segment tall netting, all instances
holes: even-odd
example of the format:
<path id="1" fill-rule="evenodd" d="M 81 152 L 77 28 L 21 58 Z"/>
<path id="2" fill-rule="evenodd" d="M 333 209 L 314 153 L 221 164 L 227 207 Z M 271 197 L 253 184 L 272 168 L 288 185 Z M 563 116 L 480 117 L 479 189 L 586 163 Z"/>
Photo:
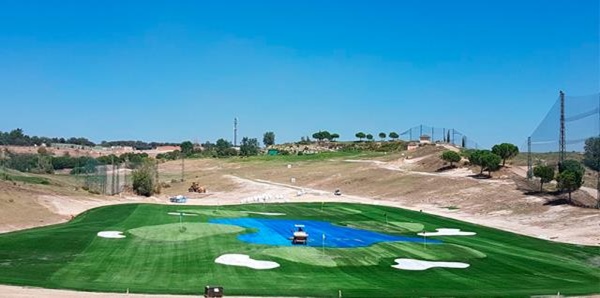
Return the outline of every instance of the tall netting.
<path id="1" fill-rule="evenodd" d="M 420 125 L 411 128 L 399 134 L 401 140 L 408 141 L 419 141 L 422 137 L 429 138 L 430 141 L 434 143 L 449 143 L 461 147 L 472 149 L 478 149 L 479 147 L 478 143 L 474 141 L 458 130 L 450 128 L 445 128 L 433 127 L 425 125 Z"/>
<path id="2" fill-rule="evenodd" d="M 531 152 L 541 153 L 556 152 L 560 152 L 561 118 L 561 111 L 564 107 L 564 118 L 565 152 L 582 152 L 585 144 L 585 140 L 591 137 L 596 137 L 600 135 L 600 94 L 596 94 L 584 96 L 571 96 L 564 94 L 564 106 L 561 108 L 561 98 L 559 96 L 546 116 L 530 136 L 531 144 Z M 521 151 L 528 152 L 528 143 L 522 145 Z"/>
<path id="3" fill-rule="evenodd" d="M 128 177 L 127 173 L 131 170 L 126 169 L 123 165 L 115 164 L 113 165 L 86 165 L 87 170 L 86 173 L 82 174 L 83 182 L 84 186 L 91 192 L 100 194 L 113 195 L 123 192 L 128 184 Z"/>

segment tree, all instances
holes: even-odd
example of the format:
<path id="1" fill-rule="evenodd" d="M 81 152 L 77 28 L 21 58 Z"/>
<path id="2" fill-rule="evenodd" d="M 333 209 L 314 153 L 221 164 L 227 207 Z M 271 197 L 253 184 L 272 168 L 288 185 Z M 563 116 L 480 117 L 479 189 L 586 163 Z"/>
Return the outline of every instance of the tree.
<path id="1" fill-rule="evenodd" d="M 191 141 L 185 141 L 180 144 L 181 152 L 184 156 L 190 156 L 193 152 L 194 146 Z"/>
<path id="2" fill-rule="evenodd" d="M 583 163 L 590 168 L 596 172 L 597 176 L 597 190 L 600 190 L 600 137 L 593 137 L 595 138 L 590 138 L 585 141 L 584 154 L 584 158 Z M 600 195 L 597 199 L 596 209 L 600 209 Z"/>
<path id="3" fill-rule="evenodd" d="M 584 158 L 583 163 L 588 167 L 595 171 L 600 171 L 600 137 L 593 137 L 595 138 L 590 138 L 585 141 L 584 154 Z"/>
<path id="4" fill-rule="evenodd" d="M 361 140 L 366 137 L 366 134 L 362 132 L 359 132 L 354 135 L 358 138 L 359 138 L 359 141 L 363 141 Z"/>
<path id="5" fill-rule="evenodd" d="M 516 156 L 517 154 L 518 156 L 519 151 L 518 147 L 512 144 L 508 143 L 501 143 L 503 144 L 494 145 L 492 148 L 492 152 L 502 158 L 502 166 L 506 166 L 505 165 L 506 160 Z"/>
<path id="6" fill-rule="evenodd" d="M 577 175 L 576 173 L 570 170 L 567 170 L 560 173 L 557 178 L 559 188 L 564 191 L 568 191 L 569 197 L 569 201 L 572 202 L 571 193 L 574 191 L 578 189 L 581 185 L 578 180 Z"/>
<path id="7" fill-rule="evenodd" d="M 233 147 L 232 143 L 223 139 L 218 139 L 215 145 L 215 150 L 217 154 L 218 157 L 222 157 L 233 156 L 237 155 L 237 152 Z"/>
<path id="8" fill-rule="evenodd" d="M 240 155 L 245 156 L 253 156 L 258 155 L 259 151 L 259 143 L 257 139 L 255 138 L 250 139 L 246 137 L 244 137 L 241 142 L 240 149 Z"/>
<path id="9" fill-rule="evenodd" d="M 378 135 L 383 142 L 386 137 L 386 134 L 384 132 L 380 132 Z"/>
<path id="10" fill-rule="evenodd" d="M 389 135 L 389 137 L 393 139 L 394 140 L 398 139 L 399 137 L 399 135 L 395 132 L 390 132 Z"/>
<path id="11" fill-rule="evenodd" d="M 582 181 L 585 173 L 585 169 L 579 161 L 573 160 L 568 159 L 570 160 L 566 160 L 561 164 L 559 166 L 559 173 L 561 173 L 565 171 L 571 171 L 576 174 L 577 178 Z"/>
<path id="12" fill-rule="evenodd" d="M 275 144 L 275 136 L 274 132 L 268 131 L 270 132 L 265 132 L 263 136 L 263 143 L 266 147 L 271 146 Z"/>
<path id="13" fill-rule="evenodd" d="M 569 191 L 569 201 L 571 201 L 571 192 L 576 190 L 580 188 L 583 184 L 583 178 L 585 173 L 585 169 L 582 164 L 575 160 L 566 160 L 559 165 L 559 174 L 557 178 L 559 188 L 563 191 Z"/>
<path id="14" fill-rule="evenodd" d="M 373 135 L 371 134 L 367 134 L 366 136 L 367 140 L 371 141 L 372 139 L 373 141 Z"/>
<path id="15" fill-rule="evenodd" d="M 446 136 L 446 141 L 444 142 L 449 143 L 450 143 L 450 130 L 448 130 Z"/>
<path id="16" fill-rule="evenodd" d="M 483 167 L 487 168 L 488 174 L 491 178 L 491 171 L 495 171 L 499 169 L 500 167 L 501 157 L 491 152 L 487 151 L 485 151 L 485 152 L 481 158 L 482 163 L 482 167 Z"/>
<path id="17" fill-rule="evenodd" d="M 336 133 L 332 133 L 330 137 L 331 137 L 330 140 L 331 141 L 335 141 L 335 139 L 339 139 L 340 135 Z"/>
<path id="18" fill-rule="evenodd" d="M 501 158 L 497 155 L 493 153 L 488 150 L 475 150 L 470 153 L 469 158 L 470 164 L 477 165 L 481 167 L 480 174 L 483 174 L 484 169 L 488 169 L 489 176 L 491 176 L 491 171 L 494 171 L 498 169 L 501 161 Z"/>
<path id="19" fill-rule="evenodd" d="M 472 165 L 476 165 L 481 167 L 480 174 L 482 174 L 484 169 L 483 165 L 482 158 L 484 154 L 485 150 L 475 150 L 471 152 L 470 153 L 468 156 L 469 161 Z"/>
<path id="20" fill-rule="evenodd" d="M 441 158 L 445 161 L 450 162 L 450 167 L 452 167 L 454 162 L 458 162 L 461 160 L 461 156 L 456 152 L 451 150 L 446 150 L 448 151 L 443 152 L 441 156 Z"/>
<path id="21" fill-rule="evenodd" d="M 555 173 L 554 168 L 550 166 L 544 165 L 539 165 L 534 167 L 533 172 L 534 176 L 540 178 L 540 192 L 543 191 L 543 184 L 551 181 L 554 179 Z"/>
<path id="22" fill-rule="evenodd" d="M 148 197 L 159 191 L 157 188 L 158 185 L 156 180 L 155 182 L 156 171 L 153 162 L 147 161 L 141 166 L 137 169 L 132 172 L 132 185 L 133 189 L 136 194 L 141 195 Z"/>
<path id="23" fill-rule="evenodd" d="M 461 141 L 461 146 L 462 148 L 466 148 L 467 139 L 466 136 L 463 136 L 462 140 Z"/>
<path id="24" fill-rule="evenodd" d="M 313 134 L 312 137 L 318 140 L 319 142 L 325 139 L 331 140 L 331 134 L 327 131 L 320 131 Z"/>

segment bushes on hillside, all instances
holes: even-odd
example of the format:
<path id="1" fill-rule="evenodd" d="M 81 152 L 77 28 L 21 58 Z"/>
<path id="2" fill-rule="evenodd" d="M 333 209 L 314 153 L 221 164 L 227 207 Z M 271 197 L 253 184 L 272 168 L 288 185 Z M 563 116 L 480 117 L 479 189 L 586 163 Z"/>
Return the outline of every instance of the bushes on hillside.
<path id="1" fill-rule="evenodd" d="M 132 172 L 132 186 L 133 190 L 136 194 L 148 197 L 156 193 L 160 193 L 160 186 L 156 180 L 156 176 L 157 172 L 154 163 L 148 160 L 142 164 L 137 169 Z"/>

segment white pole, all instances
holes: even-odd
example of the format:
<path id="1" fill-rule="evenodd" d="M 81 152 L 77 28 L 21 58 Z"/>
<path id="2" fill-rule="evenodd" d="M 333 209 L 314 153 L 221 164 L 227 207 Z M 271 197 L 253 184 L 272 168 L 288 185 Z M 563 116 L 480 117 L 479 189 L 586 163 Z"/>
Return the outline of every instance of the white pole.
<path id="1" fill-rule="evenodd" d="M 325 234 L 322 234 L 322 253 L 324 256 L 324 248 Z"/>

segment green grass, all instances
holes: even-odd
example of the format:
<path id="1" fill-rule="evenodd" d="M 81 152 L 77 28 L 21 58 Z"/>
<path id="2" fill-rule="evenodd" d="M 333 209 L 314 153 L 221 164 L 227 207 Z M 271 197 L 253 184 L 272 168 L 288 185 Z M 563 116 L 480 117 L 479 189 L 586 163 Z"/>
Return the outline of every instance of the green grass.
<path id="1" fill-rule="evenodd" d="M 214 212 L 214 207 L 137 204 L 109 206 L 87 211 L 68 223 L 0 235 L 0 283 L 17 285 L 97 291 L 188 294 L 201 294 L 205 285 L 223 285 L 227 295 L 263 295 L 336 297 L 341 289 L 344 297 L 453 296 L 524 296 L 549 294 L 587 294 L 600 292 L 600 248 L 555 243 L 426 214 L 388 207 L 350 204 L 311 204 L 280 204 L 225 206 Z M 286 213 L 278 218 L 322 220 L 344 225 L 370 229 L 396 235 L 415 236 L 421 229 L 452 228 L 476 232 L 476 236 L 454 237 L 435 237 L 445 242 L 441 244 L 390 242 L 359 248 L 280 247 L 243 243 L 235 236 L 252 231 L 238 227 L 208 224 L 209 219 L 227 215 L 272 218 L 242 211 Z M 451 269 L 437 268 L 424 271 L 404 271 L 392 268 L 395 257 L 439 261 L 456 261 L 471 264 L 467 269 Z M 255 259 L 279 262 L 281 267 L 269 270 L 260 270 L 215 264 L 214 260 L 225 252 L 246 254 Z M 97 231 L 124 231 L 125 239 L 108 239 L 97 237 Z M 184 230 L 180 230 L 180 217 L 166 214 L 183 209 L 198 216 L 182 216 Z"/>
<path id="2" fill-rule="evenodd" d="M 29 174 L 24 173 L 13 170 L 4 170 L 0 169 L 0 180 L 4 180 L 11 181 L 27 183 L 32 184 L 38 184 L 47 185 L 51 184 L 49 179 L 35 175 Z"/>

